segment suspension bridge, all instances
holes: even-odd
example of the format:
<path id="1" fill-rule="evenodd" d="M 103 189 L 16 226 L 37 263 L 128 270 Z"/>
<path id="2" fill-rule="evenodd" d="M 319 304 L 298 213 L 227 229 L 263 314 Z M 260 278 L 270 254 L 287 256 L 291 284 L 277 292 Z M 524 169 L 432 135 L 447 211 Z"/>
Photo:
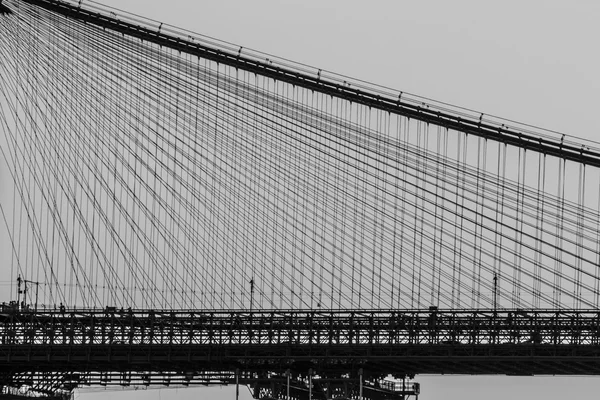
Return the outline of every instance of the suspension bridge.
<path id="1" fill-rule="evenodd" d="M 75 388 L 88 386 L 153 387 L 223 384 L 248 386 L 254 398 L 309 399 L 351 398 L 403 399 L 420 394 L 415 374 L 596 375 L 600 374 L 600 149 L 596 143 L 509 121 L 331 73 L 121 12 L 92 1 L 0 0 L 0 143 L 3 179 L 11 185 L 0 201 L 7 266 L 0 267 L 13 284 L 0 309 L 0 397 L 69 397 Z"/>

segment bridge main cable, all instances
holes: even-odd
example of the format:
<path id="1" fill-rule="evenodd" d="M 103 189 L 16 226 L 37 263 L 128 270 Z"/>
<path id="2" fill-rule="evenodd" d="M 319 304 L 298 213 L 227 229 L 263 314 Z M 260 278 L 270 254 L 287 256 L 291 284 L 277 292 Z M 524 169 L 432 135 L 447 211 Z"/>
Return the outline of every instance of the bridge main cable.
<path id="1" fill-rule="evenodd" d="M 532 132 L 513 129 L 503 124 L 498 124 L 448 111 L 425 103 L 415 104 L 402 100 L 401 94 L 397 99 L 392 97 L 324 78 L 319 74 L 313 75 L 292 68 L 276 65 L 241 55 L 241 49 L 237 54 L 190 40 L 171 35 L 153 27 L 139 25 L 97 12 L 88 10 L 81 6 L 81 2 L 77 5 L 57 0 L 20 0 L 59 14 L 175 50 L 243 70 L 364 105 L 438 126 L 512 145 L 522 148 L 600 168 L 600 151 L 586 146 L 566 143 L 563 139 L 537 136 Z"/>

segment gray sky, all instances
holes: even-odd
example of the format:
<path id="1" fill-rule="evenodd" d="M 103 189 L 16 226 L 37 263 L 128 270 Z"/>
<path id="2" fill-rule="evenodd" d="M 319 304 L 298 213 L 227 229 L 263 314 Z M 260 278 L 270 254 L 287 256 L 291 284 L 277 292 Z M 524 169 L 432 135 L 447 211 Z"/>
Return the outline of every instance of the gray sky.
<path id="1" fill-rule="evenodd" d="M 418 2 L 414 1 L 296 0 L 225 0 L 206 2 L 186 0 L 102 0 L 103 3 L 223 40 L 332 71 L 438 100 L 597 141 L 600 121 L 596 118 L 600 88 L 600 54 L 597 50 L 600 33 L 600 1 L 479 1 L 471 0 Z M 427 377 L 417 378 L 422 385 L 422 399 L 489 399 L 563 399 L 567 397 L 590 398 L 600 390 L 600 380 L 593 378 Z M 234 388 L 190 390 L 157 390 L 146 392 L 113 393 L 110 398 L 137 399 L 234 399 Z M 81 395 L 81 399 L 106 398 L 106 392 L 98 395 Z M 244 389 L 242 398 L 251 398 Z"/>
<path id="2" fill-rule="evenodd" d="M 597 23 L 600 12 L 600 3 L 586 0 L 563 2 L 554 0 L 485 2 L 473 0 L 413 2 L 403 1 L 319 1 L 315 0 L 255 1 L 227 0 L 197 3 L 187 0 L 171 0 L 167 2 L 152 0 L 101 0 L 106 4 L 237 44 L 357 78 L 450 103 L 587 138 L 595 138 L 600 123 L 595 117 L 598 100 L 600 55 L 596 49 L 600 28 Z"/>

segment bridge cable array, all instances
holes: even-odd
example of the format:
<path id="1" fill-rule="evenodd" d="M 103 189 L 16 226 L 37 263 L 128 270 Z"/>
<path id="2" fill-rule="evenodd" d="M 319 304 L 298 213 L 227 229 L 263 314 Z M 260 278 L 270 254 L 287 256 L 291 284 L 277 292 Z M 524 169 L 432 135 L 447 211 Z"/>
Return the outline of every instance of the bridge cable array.
<path id="1" fill-rule="evenodd" d="M 9 194 L 1 199 L 6 241 L 11 246 L 11 278 L 40 282 L 40 306 L 152 308 L 177 309 L 420 309 L 432 306 L 444 308 L 597 308 L 600 301 L 599 271 L 600 259 L 600 175 L 595 167 L 439 126 L 216 62 L 88 24 L 21 1 L 5 1 L 11 12 L 0 15 L 0 140 L 3 165 L 0 174 Z M 25 291 L 22 302 L 32 304 L 32 290 Z"/>

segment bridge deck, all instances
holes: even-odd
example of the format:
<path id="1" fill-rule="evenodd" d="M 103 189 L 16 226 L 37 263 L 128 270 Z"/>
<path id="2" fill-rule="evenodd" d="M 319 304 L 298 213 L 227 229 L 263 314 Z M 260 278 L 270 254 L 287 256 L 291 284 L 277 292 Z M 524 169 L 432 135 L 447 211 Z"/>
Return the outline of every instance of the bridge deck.
<path id="1" fill-rule="evenodd" d="M 230 371 L 238 368 L 249 371 L 280 371 L 290 368 L 301 371 L 311 368 L 325 373 L 342 372 L 362 367 L 374 374 L 417 374 L 421 373 L 456 374 L 600 374 L 600 313 L 593 311 L 526 311 L 522 310 L 480 311 L 297 311 L 226 312 L 133 310 L 120 312 L 115 310 L 67 310 L 46 312 L 19 311 L 2 313 L 0 355 L 5 362 L 1 368 L 11 373 L 30 370 L 33 362 L 43 372 L 85 371 L 106 372 L 149 371 Z"/>

